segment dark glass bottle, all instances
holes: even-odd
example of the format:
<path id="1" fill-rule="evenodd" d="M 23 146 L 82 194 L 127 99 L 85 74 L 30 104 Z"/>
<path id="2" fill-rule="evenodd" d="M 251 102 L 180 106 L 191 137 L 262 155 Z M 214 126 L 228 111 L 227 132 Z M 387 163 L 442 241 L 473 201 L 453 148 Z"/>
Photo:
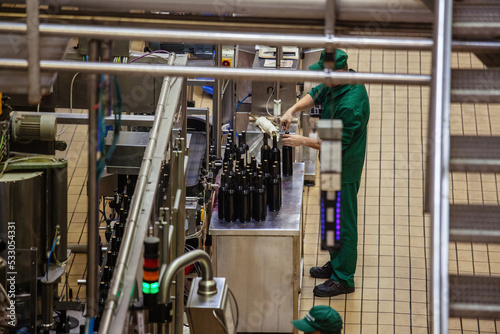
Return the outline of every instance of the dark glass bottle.
<path id="1" fill-rule="evenodd" d="M 257 159 L 252 155 L 250 159 L 250 167 L 252 172 L 254 173 L 256 172 L 258 167 L 257 166 Z"/>
<path id="2" fill-rule="evenodd" d="M 283 176 L 291 176 L 293 173 L 292 149 L 292 148 L 293 147 L 283 145 L 282 150 L 282 155 L 283 161 L 282 165 L 283 171 Z M 287 132 L 286 130 L 285 134 L 289 134 L 288 130 Z"/>
<path id="3" fill-rule="evenodd" d="M 233 185 L 233 178 L 232 176 L 228 176 L 228 188 L 225 199 L 225 206 L 224 210 L 225 218 L 226 222 L 232 222 L 236 221 L 235 206 L 235 191 Z"/>
<path id="4" fill-rule="evenodd" d="M 277 142 L 277 138 L 276 134 L 273 134 L 273 146 L 271 152 L 271 159 L 269 163 L 269 167 L 270 167 L 275 164 L 278 166 L 278 174 L 282 175 L 281 174 L 281 153 L 278 147 Z M 272 173 L 271 169 L 269 172 Z"/>
<path id="5" fill-rule="evenodd" d="M 109 284 L 106 282 L 102 281 L 100 282 L 99 291 L 99 309 L 101 312 L 101 309 L 104 310 L 104 306 L 106 302 L 108 292 L 109 288 Z"/>
<path id="6" fill-rule="evenodd" d="M 231 146 L 229 143 L 227 143 L 224 150 L 224 155 L 223 162 L 225 163 L 232 157 Z"/>
<path id="7" fill-rule="evenodd" d="M 124 210 L 128 212 L 130 205 L 129 196 L 125 194 L 123 200 L 123 206 Z"/>
<path id="8" fill-rule="evenodd" d="M 121 243 L 121 242 L 123 234 L 123 225 L 119 222 L 115 222 L 114 227 L 114 234 L 116 237 L 119 246 Z"/>
<path id="9" fill-rule="evenodd" d="M 244 159 L 245 163 L 247 159 L 247 153 L 249 149 L 247 144 L 246 141 L 246 131 L 242 131 L 242 132 L 239 138 L 239 146 L 237 150 L 237 155 L 238 161 L 242 156 L 245 160 Z"/>
<path id="10" fill-rule="evenodd" d="M 220 186 L 218 192 L 218 216 L 220 220 L 223 220 L 225 216 L 224 210 L 225 206 L 225 198 L 227 190 L 227 188 L 225 185 L 226 174 L 223 173 L 221 176 Z"/>
<path id="11" fill-rule="evenodd" d="M 228 161 L 228 177 L 231 176 L 233 177 L 233 180 L 235 176 L 234 167 L 234 161 L 231 157 Z"/>
<path id="12" fill-rule="evenodd" d="M 264 182 L 263 174 L 259 174 L 257 180 L 257 185 L 253 194 L 252 218 L 257 221 L 265 221 L 267 214 L 267 203 L 266 188 Z"/>
<path id="13" fill-rule="evenodd" d="M 247 170 L 247 186 L 249 191 L 250 197 L 249 195 L 250 201 L 249 206 L 250 216 L 252 216 L 253 204 L 254 206 L 253 199 L 253 195 L 255 191 L 256 187 L 255 186 L 255 181 L 253 177 L 253 173 L 249 170 Z"/>
<path id="14" fill-rule="evenodd" d="M 240 157 L 239 164 L 239 169 L 242 175 L 242 177 L 247 175 L 247 171 L 245 161 L 246 160 L 242 157 Z"/>
<path id="15" fill-rule="evenodd" d="M 247 181 L 247 177 L 243 176 L 241 179 L 241 190 L 239 187 L 239 197 L 241 205 L 239 206 L 240 216 L 240 222 L 243 223 L 247 223 L 251 221 L 251 210 L 250 203 L 251 195 L 249 190 Z"/>
<path id="16" fill-rule="evenodd" d="M 271 191 L 270 191 L 272 184 L 272 176 L 269 172 L 269 170 L 271 170 L 268 166 L 268 162 L 269 161 L 265 160 L 262 165 L 263 177 L 263 182 L 267 190 L 267 205 L 268 203 L 268 206 L 271 201 L 270 197 L 271 195 Z"/>
<path id="17" fill-rule="evenodd" d="M 279 211 L 281 206 L 281 179 L 278 173 L 278 170 L 277 165 L 273 165 L 272 169 L 273 171 L 273 176 L 271 184 L 271 188 L 269 190 L 270 194 L 271 195 L 267 197 L 270 198 L 269 207 L 270 211 Z"/>
<path id="18" fill-rule="evenodd" d="M 104 266 L 102 274 L 102 278 L 101 281 L 108 282 L 110 282 L 112 278 L 112 272 L 109 266 Z"/>
<path id="19" fill-rule="evenodd" d="M 241 200 L 241 193 L 243 189 L 242 178 L 242 176 L 241 171 L 237 171 L 234 185 L 235 193 L 235 209 L 239 211 L 241 208 L 242 203 Z M 237 220 L 241 216 L 237 214 Z"/>
<path id="20" fill-rule="evenodd" d="M 115 265 L 118 257 L 119 247 L 118 241 L 116 236 L 112 236 L 110 244 L 110 246 L 112 254 L 111 254 L 114 260 Z"/>
<path id="21" fill-rule="evenodd" d="M 113 271 L 116 263 L 112 255 L 112 252 L 109 248 L 106 255 L 106 265 L 109 266 Z"/>
<path id="22" fill-rule="evenodd" d="M 262 144 L 261 151 L 261 164 L 264 160 L 271 161 L 271 148 L 268 144 L 268 134 L 266 133 L 264 133 L 263 146 Z"/>

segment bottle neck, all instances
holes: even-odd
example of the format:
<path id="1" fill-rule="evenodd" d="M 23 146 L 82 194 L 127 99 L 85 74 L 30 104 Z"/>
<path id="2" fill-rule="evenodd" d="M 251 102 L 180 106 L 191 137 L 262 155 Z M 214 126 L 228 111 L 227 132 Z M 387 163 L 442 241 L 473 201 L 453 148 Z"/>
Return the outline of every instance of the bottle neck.
<path id="1" fill-rule="evenodd" d="M 260 174 L 258 176 L 257 182 L 258 188 L 262 188 L 263 184 L 263 176 L 264 175 Z"/>
<path id="2" fill-rule="evenodd" d="M 277 136 L 275 135 L 273 135 L 273 149 L 277 149 Z"/>
<path id="3" fill-rule="evenodd" d="M 246 132 L 244 131 L 243 130 L 239 138 L 239 143 L 240 147 L 246 144 Z"/>
<path id="4" fill-rule="evenodd" d="M 273 165 L 272 169 L 272 173 L 273 179 L 277 179 L 278 177 L 278 167 L 277 165 Z"/>

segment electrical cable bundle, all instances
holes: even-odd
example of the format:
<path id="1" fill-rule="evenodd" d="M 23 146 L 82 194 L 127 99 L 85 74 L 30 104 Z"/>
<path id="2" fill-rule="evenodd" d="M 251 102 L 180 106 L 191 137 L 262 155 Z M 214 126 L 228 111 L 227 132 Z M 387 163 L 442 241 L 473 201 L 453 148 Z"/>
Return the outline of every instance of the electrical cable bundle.
<path id="1" fill-rule="evenodd" d="M 105 166 L 109 161 L 114 151 L 119 138 L 119 134 L 121 126 L 122 103 L 121 94 L 116 74 L 112 78 L 112 84 L 110 81 L 110 76 L 106 75 L 102 75 L 99 87 L 98 121 L 98 139 L 99 143 L 98 147 L 97 176 L 99 181 Z M 114 114 L 114 123 L 113 140 L 111 145 L 106 152 L 105 143 L 106 131 L 105 118 L 109 112 Z M 113 92 L 116 94 L 116 99 L 114 99 Z"/>

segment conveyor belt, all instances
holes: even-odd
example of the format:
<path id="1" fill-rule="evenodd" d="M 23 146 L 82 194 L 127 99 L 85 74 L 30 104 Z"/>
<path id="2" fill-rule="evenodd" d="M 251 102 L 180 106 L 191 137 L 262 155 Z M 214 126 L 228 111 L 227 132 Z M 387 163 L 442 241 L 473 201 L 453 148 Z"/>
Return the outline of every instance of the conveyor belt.
<path id="1" fill-rule="evenodd" d="M 206 151 L 206 136 L 205 132 L 198 132 L 190 132 L 191 136 L 189 151 L 189 156 L 187 169 L 186 182 L 186 191 L 188 196 L 197 196 L 199 193 L 200 177 L 199 179 L 200 170 L 202 166 L 202 161 Z"/>

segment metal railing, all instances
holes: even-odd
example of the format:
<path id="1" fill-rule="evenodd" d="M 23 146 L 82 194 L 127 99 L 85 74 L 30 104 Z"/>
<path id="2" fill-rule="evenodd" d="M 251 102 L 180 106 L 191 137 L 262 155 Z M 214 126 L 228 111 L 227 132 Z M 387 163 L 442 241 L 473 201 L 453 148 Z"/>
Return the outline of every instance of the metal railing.
<path id="1" fill-rule="evenodd" d="M 451 67 L 452 13 L 453 1 L 445 0 L 437 0 L 435 4 L 434 37 L 435 41 L 433 53 L 433 69 L 427 150 L 426 207 L 426 211 L 430 212 L 431 218 L 432 248 L 432 286 L 431 291 L 432 333 L 448 333 L 449 296 L 448 281 L 449 218 L 449 170 L 450 136 L 449 131 L 450 97 Z"/>

